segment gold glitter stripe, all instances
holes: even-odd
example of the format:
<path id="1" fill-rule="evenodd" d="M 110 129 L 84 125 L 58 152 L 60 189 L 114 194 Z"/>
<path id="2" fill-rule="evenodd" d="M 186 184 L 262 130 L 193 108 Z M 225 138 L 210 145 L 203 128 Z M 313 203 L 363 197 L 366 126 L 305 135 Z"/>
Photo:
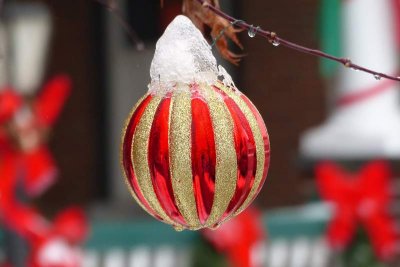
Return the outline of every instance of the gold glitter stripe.
<path id="1" fill-rule="evenodd" d="M 148 94 L 145 94 L 135 105 L 131 111 L 125 122 L 122 134 L 120 149 L 120 165 L 122 169 L 122 172 L 124 176 L 125 183 L 131 195 L 134 199 L 139 205 L 140 207 L 152 216 L 155 217 L 153 213 L 146 208 L 144 204 L 140 201 L 138 197 L 132 188 L 128 178 L 124 169 L 123 158 L 123 149 L 124 141 L 127 130 L 127 128 L 131 120 L 133 115 L 137 109 L 148 96 Z"/>
<path id="2" fill-rule="evenodd" d="M 206 227 L 213 227 L 219 220 L 226 211 L 229 204 L 235 192 L 237 180 L 237 163 L 236 152 L 234 143 L 233 124 L 233 120 L 228 109 L 223 101 L 209 85 L 204 91 L 204 96 L 206 97 L 212 120 L 215 140 L 216 154 L 216 175 L 214 201 L 210 215 L 206 223 Z"/>
<path id="3" fill-rule="evenodd" d="M 132 158 L 133 166 L 140 187 L 143 193 L 144 198 L 146 199 L 152 209 L 167 223 L 172 225 L 176 225 L 165 212 L 161 206 L 154 191 L 151 177 L 148 162 L 148 149 L 149 137 L 152 125 L 157 108 L 162 98 L 162 97 L 154 95 L 143 114 L 138 124 L 134 138 L 132 148 Z"/>
<path id="4" fill-rule="evenodd" d="M 263 172 L 265 159 L 264 142 L 262 134 L 257 122 L 256 118 L 251 110 L 245 102 L 240 95 L 242 93 L 233 90 L 222 85 L 219 83 L 217 87 L 224 91 L 227 95 L 233 99 L 245 116 L 249 123 L 255 140 L 256 148 L 257 166 L 255 178 L 253 186 L 247 198 L 242 205 L 234 214 L 234 217 L 240 213 L 250 205 L 257 192 L 257 190 L 263 177 Z"/>
<path id="5" fill-rule="evenodd" d="M 195 230 L 201 228 L 201 225 L 197 213 L 196 203 L 194 195 L 192 172 L 191 153 L 191 122 L 192 118 L 191 113 L 191 97 L 189 87 L 190 86 L 181 84 L 178 87 L 172 98 L 170 113 L 169 144 L 170 142 L 170 167 L 173 190 L 177 206 L 188 225 L 188 229 Z"/>

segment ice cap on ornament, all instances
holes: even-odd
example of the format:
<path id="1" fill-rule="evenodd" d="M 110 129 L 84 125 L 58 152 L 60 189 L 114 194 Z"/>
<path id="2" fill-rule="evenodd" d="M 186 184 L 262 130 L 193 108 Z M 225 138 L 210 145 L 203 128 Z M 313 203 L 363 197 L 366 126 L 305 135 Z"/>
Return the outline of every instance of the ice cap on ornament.
<path id="1" fill-rule="evenodd" d="M 155 54 L 150 68 L 151 82 L 150 89 L 155 85 L 161 84 L 167 86 L 172 86 L 178 83 L 193 83 L 193 82 L 210 84 L 215 84 L 218 79 L 218 71 L 216 58 L 212 55 L 211 47 L 207 42 L 201 33 L 191 21 L 188 17 L 179 14 L 171 23 L 167 28 L 162 36 L 157 42 Z"/>

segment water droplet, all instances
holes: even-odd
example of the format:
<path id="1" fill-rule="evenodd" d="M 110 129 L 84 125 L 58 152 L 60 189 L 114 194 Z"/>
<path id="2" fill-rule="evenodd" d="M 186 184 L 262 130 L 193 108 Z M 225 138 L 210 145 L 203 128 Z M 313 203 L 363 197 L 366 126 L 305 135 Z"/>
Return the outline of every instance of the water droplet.
<path id="1" fill-rule="evenodd" d="M 251 25 L 248 31 L 248 33 L 249 37 L 253 38 L 256 36 L 257 30 L 258 32 L 259 27 L 255 27 L 252 25 Z"/>
<path id="2" fill-rule="evenodd" d="M 377 80 L 381 80 L 382 78 L 379 74 L 375 74 L 377 75 L 374 75 L 374 78 Z"/>
<path id="3" fill-rule="evenodd" d="M 254 38 L 256 34 L 255 34 L 254 30 L 249 30 L 248 33 L 249 37 Z"/>
<path id="4" fill-rule="evenodd" d="M 279 40 L 275 39 L 272 41 L 272 45 L 276 47 L 278 47 L 280 44 Z"/>
<path id="5" fill-rule="evenodd" d="M 361 71 L 360 70 L 353 67 L 351 69 L 357 72 Z"/>

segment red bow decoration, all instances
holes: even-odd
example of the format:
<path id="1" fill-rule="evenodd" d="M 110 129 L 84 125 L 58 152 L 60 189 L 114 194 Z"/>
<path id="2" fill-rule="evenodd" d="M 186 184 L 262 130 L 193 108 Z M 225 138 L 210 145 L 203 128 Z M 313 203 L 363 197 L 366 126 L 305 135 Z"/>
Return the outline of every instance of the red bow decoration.
<path id="1" fill-rule="evenodd" d="M 378 257 L 383 260 L 387 260 L 391 258 L 395 252 L 397 237 L 394 219 L 389 215 L 388 210 L 391 199 L 389 191 L 390 186 L 391 174 L 388 164 L 381 161 L 375 161 L 364 166 L 359 173 L 348 173 L 335 164 L 330 162 L 320 163 L 316 168 L 317 185 L 322 198 L 333 203 L 335 207 L 335 214 L 328 228 L 328 239 L 334 249 L 342 249 L 348 245 L 352 240 L 360 223 L 364 227 L 369 237 L 375 252 Z"/>
<path id="2" fill-rule="evenodd" d="M 207 229 L 202 231 L 203 236 L 215 247 L 217 251 L 224 254 L 227 258 L 231 267 L 257 267 L 262 265 L 254 261 L 254 254 L 265 239 L 265 235 L 260 213 L 255 208 L 249 208 L 239 215 L 224 224 L 216 230 L 211 230 Z"/>
<path id="3" fill-rule="evenodd" d="M 53 222 L 51 222 L 42 217 L 36 210 L 16 203 L 12 203 L 12 209 L 5 210 L 5 224 L 10 228 L 15 230 L 18 234 L 29 242 L 30 248 L 29 258 L 27 264 L 28 267 L 78 267 L 82 266 L 82 251 L 79 246 L 84 242 L 88 235 L 89 231 L 88 221 L 82 209 L 78 207 L 71 207 L 60 212 L 56 217 Z"/>
<path id="4" fill-rule="evenodd" d="M 63 75 L 59 75 L 48 82 L 38 96 L 31 101 L 25 99 L 15 91 L 10 88 L 6 88 L 0 92 L 0 214 L 4 224 L 28 240 L 33 249 L 32 260 L 37 251 L 42 251 L 41 247 L 56 235 L 51 224 L 44 219 L 36 210 L 22 204 L 18 198 L 18 190 L 22 189 L 29 197 L 37 196 L 42 193 L 55 181 L 57 169 L 52 156 L 46 144 L 46 134 L 54 124 L 59 115 L 70 92 L 71 84 L 69 78 Z M 77 219 L 78 215 L 69 215 L 57 221 L 56 226 L 60 225 L 62 230 L 71 225 L 71 216 Z M 44 267 L 44 265 L 35 265 L 33 263 L 28 266 Z M 65 240 L 64 233 L 57 233 L 57 236 L 62 236 Z M 76 225 L 83 221 L 78 220 Z"/>
<path id="5" fill-rule="evenodd" d="M 30 105 L 24 100 L 22 96 L 10 89 L 6 89 L 0 92 L 0 167 L 1 187 L 0 189 L 2 194 L 12 194 L 19 176 L 24 189 L 28 195 L 33 196 L 40 194 L 55 180 L 56 168 L 54 161 L 46 145 L 44 140 L 36 140 L 37 137 L 42 138 L 55 122 L 70 92 L 71 84 L 69 78 L 63 75 L 59 75 L 46 84 L 40 94 Z M 30 115 L 23 114 L 25 110 L 29 105 Z"/>
<path id="6" fill-rule="evenodd" d="M 82 209 L 78 207 L 71 207 L 60 212 L 44 233 L 36 236 L 36 238 L 30 240 L 31 247 L 32 249 L 30 254 L 28 266 L 31 267 L 81 267 L 83 264 L 83 252 L 80 246 L 87 238 L 89 231 L 88 221 Z"/>

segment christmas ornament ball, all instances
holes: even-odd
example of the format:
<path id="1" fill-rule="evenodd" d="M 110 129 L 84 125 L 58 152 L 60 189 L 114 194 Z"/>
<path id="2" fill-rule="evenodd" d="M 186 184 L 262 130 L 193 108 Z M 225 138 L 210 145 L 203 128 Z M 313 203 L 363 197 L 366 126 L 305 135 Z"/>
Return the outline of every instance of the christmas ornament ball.
<path id="1" fill-rule="evenodd" d="M 270 149 L 268 133 L 262 117 L 248 98 L 233 86 L 227 86 L 218 81 L 215 85 L 196 83 L 178 83 L 166 90 L 150 91 L 137 103 L 127 121 L 122 140 L 122 164 L 128 185 L 134 198 L 144 210 L 157 219 L 171 225 L 178 230 L 188 229 L 215 228 L 238 214 L 249 206 L 260 191 L 267 175 L 270 158 Z"/>

